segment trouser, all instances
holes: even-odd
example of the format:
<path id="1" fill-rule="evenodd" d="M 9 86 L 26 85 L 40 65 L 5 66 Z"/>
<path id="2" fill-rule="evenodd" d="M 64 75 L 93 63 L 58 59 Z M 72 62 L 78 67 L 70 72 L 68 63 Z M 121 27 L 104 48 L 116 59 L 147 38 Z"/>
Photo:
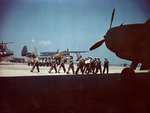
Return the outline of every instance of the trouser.
<path id="1" fill-rule="evenodd" d="M 58 73 L 59 71 L 60 73 L 61 66 L 63 69 L 65 74 L 66 70 L 64 64 L 63 64 L 61 65 L 60 65 Z"/>
<path id="2" fill-rule="evenodd" d="M 105 66 L 107 67 L 104 67 L 103 71 L 103 75 L 105 72 L 105 68 L 107 71 L 107 75 L 109 71 L 109 66 Z"/>
<path id="3" fill-rule="evenodd" d="M 96 72 L 97 74 L 99 69 L 100 70 L 100 74 L 102 74 L 102 71 L 101 66 L 99 66 L 96 68 Z"/>
<path id="4" fill-rule="evenodd" d="M 68 74 L 71 68 L 74 75 L 74 66 L 73 65 L 69 65 L 68 72 Z"/>
<path id="5" fill-rule="evenodd" d="M 49 72 L 50 74 L 52 70 L 55 69 L 55 73 L 57 73 L 57 69 L 55 64 L 53 67 L 52 65 L 50 69 Z"/>
<path id="6" fill-rule="evenodd" d="M 39 63 L 37 62 L 35 63 L 34 64 L 31 70 L 32 72 L 36 66 L 39 73 Z"/>
<path id="7" fill-rule="evenodd" d="M 95 65 L 92 65 L 91 70 L 94 75 L 95 72 Z"/>
<path id="8" fill-rule="evenodd" d="M 82 64 L 81 66 L 80 64 L 77 68 L 76 73 L 77 74 L 80 68 L 82 75 L 84 74 L 84 73 Z"/>
<path id="9" fill-rule="evenodd" d="M 86 64 L 84 70 L 84 71 L 86 74 L 89 68 L 89 64 Z"/>
<path id="10" fill-rule="evenodd" d="M 87 72 L 87 74 L 91 73 L 91 65 L 89 65 Z"/>

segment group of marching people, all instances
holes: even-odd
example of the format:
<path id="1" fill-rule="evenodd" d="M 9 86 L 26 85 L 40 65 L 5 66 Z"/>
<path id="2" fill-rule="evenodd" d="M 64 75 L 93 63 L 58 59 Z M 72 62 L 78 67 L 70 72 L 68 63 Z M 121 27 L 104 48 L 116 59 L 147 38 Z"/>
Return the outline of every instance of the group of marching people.
<path id="1" fill-rule="evenodd" d="M 109 72 L 109 61 L 108 61 L 106 57 L 104 63 L 104 68 L 102 72 L 102 69 L 101 62 L 100 58 L 95 58 L 93 59 L 92 57 L 88 57 L 84 59 L 86 60 L 83 60 L 81 54 L 78 59 L 78 63 L 76 73 L 77 74 L 79 69 L 80 69 L 82 74 L 88 74 L 92 73 L 93 74 L 97 74 L 100 70 L 100 74 L 104 74 L 106 69 L 108 75 Z"/>
<path id="2" fill-rule="evenodd" d="M 106 71 L 108 75 L 109 70 L 109 63 L 106 57 L 104 63 L 104 68 L 102 72 L 102 68 L 100 58 L 94 58 L 94 59 L 90 57 L 88 57 L 84 59 L 83 59 L 81 55 L 80 54 L 77 60 L 77 67 L 76 72 L 74 69 L 73 56 L 70 56 L 69 66 L 67 72 L 65 66 L 65 62 L 63 56 L 61 56 L 60 64 L 57 72 L 57 65 L 55 57 L 52 58 L 52 66 L 50 68 L 49 73 L 51 73 L 54 68 L 55 72 L 56 73 L 60 73 L 61 68 L 63 68 L 64 73 L 65 73 L 69 74 L 70 70 L 71 69 L 72 69 L 72 73 L 74 74 L 78 74 L 79 70 L 81 71 L 82 75 L 87 74 L 97 74 L 100 70 L 100 74 L 104 74 L 105 72 L 106 69 L 108 71 Z M 34 69 L 36 66 L 39 73 L 40 72 L 39 68 L 38 59 L 35 55 L 34 62 L 34 64 L 31 70 L 32 73 Z"/>
<path id="3" fill-rule="evenodd" d="M 66 73 L 65 64 L 64 65 L 65 62 L 63 58 L 63 56 L 61 56 L 60 65 L 58 71 L 59 74 L 62 67 L 63 68 L 64 73 Z M 73 56 L 70 56 L 69 68 L 68 69 L 67 74 L 68 72 L 68 75 L 71 68 L 74 75 L 74 67 L 73 60 Z M 53 69 L 55 70 L 55 73 L 57 73 L 56 62 L 56 60 L 54 56 L 52 60 L 52 65 L 49 71 L 50 74 Z"/>
<path id="4" fill-rule="evenodd" d="M 56 74 L 58 72 L 59 73 L 62 67 L 64 71 L 64 73 L 66 73 L 65 64 L 64 65 L 65 62 L 63 58 L 63 56 L 61 56 L 60 65 L 58 71 L 57 70 L 57 63 L 55 57 L 52 58 L 52 64 L 49 71 L 48 71 L 50 74 L 53 69 L 54 69 Z M 35 54 L 34 58 L 34 62 L 33 66 L 31 70 L 32 73 L 34 69 L 36 67 L 37 67 L 37 71 L 40 72 L 39 67 L 38 58 Z M 74 67 L 73 60 L 73 56 L 70 56 L 69 66 L 68 69 L 67 73 L 68 75 L 71 68 L 74 75 Z"/>

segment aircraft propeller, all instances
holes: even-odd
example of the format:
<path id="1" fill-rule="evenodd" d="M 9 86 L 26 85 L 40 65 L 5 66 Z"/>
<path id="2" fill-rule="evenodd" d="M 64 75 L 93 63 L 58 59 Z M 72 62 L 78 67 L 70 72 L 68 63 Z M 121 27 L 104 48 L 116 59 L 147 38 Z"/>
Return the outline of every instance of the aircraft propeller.
<path id="1" fill-rule="evenodd" d="M 112 14 L 110 27 L 111 28 L 114 16 L 115 10 L 115 9 L 114 7 Z"/>
<path id="2" fill-rule="evenodd" d="M 105 41 L 106 40 L 104 39 L 102 40 L 101 40 L 93 45 L 90 49 L 90 51 L 95 49 L 102 45 Z M 115 9 L 114 7 L 112 14 L 110 27 L 111 28 L 114 16 L 115 10 Z M 105 36 L 103 37 L 105 38 Z"/>
<path id="3" fill-rule="evenodd" d="M 90 49 L 90 51 L 95 49 L 102 45 L 105 41 L 105 39 L 104 39 L 102 40 L 101 40 L 93 45 Z"/>

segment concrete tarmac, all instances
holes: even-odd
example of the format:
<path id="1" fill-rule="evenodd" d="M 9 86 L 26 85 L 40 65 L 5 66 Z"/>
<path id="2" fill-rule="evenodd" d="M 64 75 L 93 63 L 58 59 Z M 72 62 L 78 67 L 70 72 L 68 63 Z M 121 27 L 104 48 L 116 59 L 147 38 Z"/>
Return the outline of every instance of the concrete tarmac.
<path id="1" fill-rule="evenodd" d="M 0 77 L 0 113 L 150 113 L 150 73 L 137 73 L 135 80 L 118 80 L 121 74 L 117 73 L 112 73 L 108 75 L 107 74 L 103 75 L 73 75 L 59 76 L 61 75 L 53 76 L 42 75 L 34 76 L 26 76 Z"/>
<path id="2" fill-rule="evenodd" d="M 43 67 L 44 66 L 40 67 L 38 68 L 40 68 L 40 72 L 38 74 L 36 67 L 33 72 L 30 72 L 30 71 L 32 67 L 33 66 L 28 66 L 27 64 L 23 63 L 24 64 L 16 63 L 0 63 L 0 77 L 14 77 L 29 76 L 48 76 L 63 75 L 67 75 L 67 74 L 63 72 L 62 67 L 60 73 L 55 73 L 54 69 L 52 72 L 53 73 L 48 73 L 48 72 L 50 68 L 51 67 L 45 67 L 47 66 Z M 124 68 L 125 67 L 117 66 L 110 66 L 109 69 L 109 73 L 113 74 L 114 73 L 121 73 L 121 72 Z M 140 72 L 139 67 L 134 71 L 138 73 L 141 72 L 148 72 L 146 71 L 141 71 Z M 68 70 L 68 64 L 65 64 L 66 70 Z M 74 67 L 75 71 L 77 67 L 75 63 Z M 72 70 L 70 70 L 70 74 L 73 75 L 72 72 Z M 79 73 L 80 74 L 81 74 L 80 70 Z M 58 65 L 57 70 L 59 67 Z M 100 74 L 100 73 L 101 72 L 97 73 Z M 102 68 L 103 70 L 103 65 Z"/>

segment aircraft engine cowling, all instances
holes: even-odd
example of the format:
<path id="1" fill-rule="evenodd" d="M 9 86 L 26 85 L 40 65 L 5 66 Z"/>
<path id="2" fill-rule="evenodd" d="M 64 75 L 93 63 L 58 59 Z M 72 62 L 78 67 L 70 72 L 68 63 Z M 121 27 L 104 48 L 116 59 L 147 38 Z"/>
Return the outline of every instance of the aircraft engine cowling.
<path id="1" fill-rule="evenodd" d="M 127 25 L 116 27 L 113 28 L 108 31 L 105 36 L 105 42 L 108 49 L 115 53 L 118 57 L 129 60 L 133 61 L 134 60 L 139 60 L 137 61 L 142 62 L 143 58 L 142 55 L 144 51 L 143 51 L 146 45 L 143 45 L 143 43 L 145 43 L 147 39 L 146 40 L 145 26 L 142 24 L 137 24 L 133 25 Z"/>

